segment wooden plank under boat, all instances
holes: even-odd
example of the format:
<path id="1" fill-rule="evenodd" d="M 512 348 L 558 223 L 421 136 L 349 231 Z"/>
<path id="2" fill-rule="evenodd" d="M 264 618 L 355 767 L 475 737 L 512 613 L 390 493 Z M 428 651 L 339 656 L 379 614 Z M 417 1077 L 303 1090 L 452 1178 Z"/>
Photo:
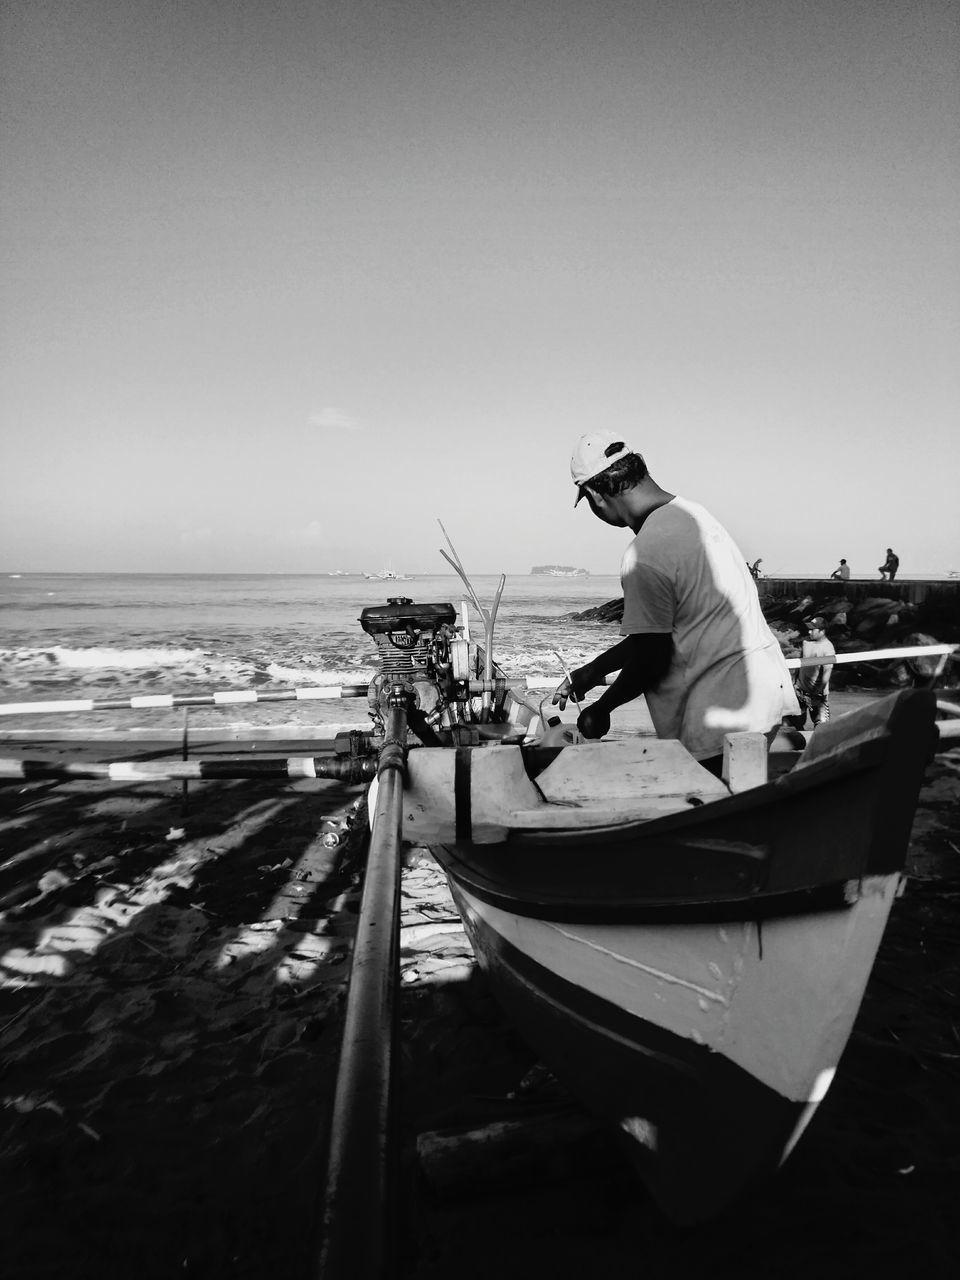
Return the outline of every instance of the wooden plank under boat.
<path id="1" fill-rule="evenodd" d="M 818 728 L 790 772 L 734 795 L 674 742 L 586 743 L 553 750 L 517 746 L 410 752 L 404 808 L 404 838 L 429 845 L 446 873 L 479 961 L 504 1007 L 530 1045 L 591 1111 L 614 1128 L 663 1212 L 683 1224 L 717 1215 L 787 1157 L 830 1085 L 855 1019 L 901 876 L 923 770 L 935 747 L 935 696 L 913 689 L 893 695 Z"/>

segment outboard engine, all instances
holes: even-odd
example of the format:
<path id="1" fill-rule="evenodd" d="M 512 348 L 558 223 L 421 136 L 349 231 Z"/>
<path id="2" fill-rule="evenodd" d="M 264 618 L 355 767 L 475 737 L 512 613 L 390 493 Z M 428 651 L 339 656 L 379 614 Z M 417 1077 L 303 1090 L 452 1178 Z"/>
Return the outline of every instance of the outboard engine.
<path id="1" fill-rule="evenodd" d="M 361 627 L 377 642 L 381 667 L 369 686 L 369 707 L 376 731 L 382 733 L 385 713 L 392 688 L 399 684 L 413 695 L 409 718 L 410 726 L 421 739 L 433 746 L 476 740 L 477 734 L 464 732 L 477 722 L 497 717 L 502 708 L 507 687 L 502 677 L 494 682 L 499 688 L 478 696 L 470 684 L 482 679 L 484 660 L 483 649 L 464 638 L 462 628 L 456 625 L 456 609 L 449 603 L 416 603 L 405 597 L 393 597 L 383 606 L 363 608 L 360 618 Z"/>
<path id="2" fill-rule="evenodd" d="M 360 617 L 361 626 L 377 643 L 381 668 L 371 682 L 368 695 L 371 714 L 378 732 L 383 732 L 383 713 L 387 706 L 390 689 L 400 683 L 413 695 L 413 709 L 418 713 L 416 720 L 434 724 L 442 713 L 441 685 L 445 683 L 450 664 L 449 653 L 450 643 L 455 637 L 456 610 L 450 603 L 417 604 L 407 597 L 391 597 L 386 605 L 363 608 Z"/>
<path id="3" fill-rule="evenodd" d="M 524 740 L 546 728 L 540 705 L 508 689 L 505 674 L 494 665 L 492 679 L 484 680 L 485 651 L 465 636 L 463 627 L 457 625 L 454 605 L 447 603 L 416 603 L 405 597 L 392 597 L 385 606 L 364 607 L 359 618 L 362 628 L 376 640 L 381 666 L 368 687 L 369 710 L 376 734 L 384 734 L 385 716 L 393 690 L 400 685 L 409 696 L 408 725 L 426 746 L 448 746 Z"/>
<path id="4" fill-rule="evenodd" d="M 393 597 L 383 606 L 364 608 L 360 616 L 361 627 L 375 639 L 379 650 L 381 673 L 376 679 L 393 677 L 412 682 L 431 681 L 435 676 L 437 662 L 442 659 L 456 620 L 456 611 L 450 603 L 416 604 L 407 597 Z"/>

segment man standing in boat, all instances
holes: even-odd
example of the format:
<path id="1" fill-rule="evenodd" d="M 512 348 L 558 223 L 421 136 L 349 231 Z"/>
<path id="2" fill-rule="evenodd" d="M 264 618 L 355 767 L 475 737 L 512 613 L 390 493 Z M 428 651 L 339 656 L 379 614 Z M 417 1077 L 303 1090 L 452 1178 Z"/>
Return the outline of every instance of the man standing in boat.
<path id="1" fill-rule="evenodd" d="M 578 700 L 616 670 L 620 674 L 595 702 L 582 710 L 576 724 L 583 737 L 595 740 L 610 731 L 610 712 L 644 693 L 658 737 L 679 739 L 703 764 L 719 772 L 725 733 L 745 730 L 766 732 L 772 740 L 785 716 L 798 714 L 799 708 L 783 655 L 760 610 L 756 585 L 743 556 L 726 530 L 701 506 L 662 489 L 651 477 L 642 456 L 616 433 L 596 432 L 582 436 L 574 449 L 570 468 L 579 501 L 586 498 L 595 516 L 614 527 L 631 529 L 634 535 L 620 565 L 625 607 L 621 627 L 622 640 L 574 672 L 560 684 L 552 700 L 563 709 L 568 698 Z"/>

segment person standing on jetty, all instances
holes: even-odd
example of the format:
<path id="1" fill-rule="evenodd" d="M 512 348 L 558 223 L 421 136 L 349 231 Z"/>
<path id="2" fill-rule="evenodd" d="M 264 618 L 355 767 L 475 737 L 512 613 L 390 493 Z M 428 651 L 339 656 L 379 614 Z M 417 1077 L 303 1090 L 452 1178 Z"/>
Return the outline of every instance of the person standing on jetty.
<path id="1" fill-rule="evenodd" d="M 892 582 L 895 578 L 899 565 L 899 557 L 888 547 L 886 550 L 886 558 L 884 564 L 878 567 L 881 576 L 881 580 L 887 580 Z"/>
<path id="2" fill-rule="evenodd" d="M 849 580 L 851 573 L 849 566 L 845 558 L 841 558 L 838 568 L 834 570 L 830 576 L 831 580 L 841 580 L 845 581 Z"/>
<path id="3" fill-rule="evenodd" d="M 829 687 L 832 670 L 832 662 L 818 665 L 801 666 L 795 673 L 795 689 L 800 707 L 800 715 L 788 718 L 787 722 L 796 729 L 804 729 L 808 712 L 813 728 L 829 720 Z M 817 615 L 806 621 L 808 635 L 801 643 L 801 660 L 835 656 L 835 647 L 826 636 L 826 622 L 823 616 Z"/>
<path id="4" fill-rule="evenodd" d="M 634 536 L 623 557 L 620 574 L 624 595 L 621 641 L 563 679 L 552 698 L 563 710 L 568 698 L 577 701 L 615 670 L 620 674 L 593 704 L 581 710 L 576 726 L 586 739 L 599 739 L 610 730 L 610 712 L 644 693 L 658 737 L 679 739 L 692 754 L 713 771 L 719 772 L 725 733 L 746 730 L 766 732 L 772 741 L 784 717 L 800 711 L 781 648 L 763 618 L 756 587 L 742 554 L 727 531 L 703 507 L 662 489 L 651 477 L 642 456 L 617 434 L 604 431 L 583 435 L 572 452 L 571 473 L 577 492 L 576 505 L 584 497 L 596 517 L 615 528 L 630 528 Z"/>

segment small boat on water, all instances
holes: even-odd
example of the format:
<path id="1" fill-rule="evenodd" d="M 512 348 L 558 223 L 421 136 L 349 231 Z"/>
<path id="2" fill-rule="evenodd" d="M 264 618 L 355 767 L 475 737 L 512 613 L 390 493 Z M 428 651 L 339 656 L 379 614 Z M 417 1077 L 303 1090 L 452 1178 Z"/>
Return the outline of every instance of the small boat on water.
<path id="1" fill-rule="evenodd" d="M 589 577 L 589 571 L 583 568 L 565 565 L 552 564 L 548 565 L 537 565 L 532 567 L 530 572 L 532 576 L 575 577 Z"/>
<path id="2" fill-rule="evenodd" d="M 410 575 L 396 573 L 392 568 L 386 567 L 375 573 L 363 573 L 364 579 L 376 581 L 410 581 Z"/>

